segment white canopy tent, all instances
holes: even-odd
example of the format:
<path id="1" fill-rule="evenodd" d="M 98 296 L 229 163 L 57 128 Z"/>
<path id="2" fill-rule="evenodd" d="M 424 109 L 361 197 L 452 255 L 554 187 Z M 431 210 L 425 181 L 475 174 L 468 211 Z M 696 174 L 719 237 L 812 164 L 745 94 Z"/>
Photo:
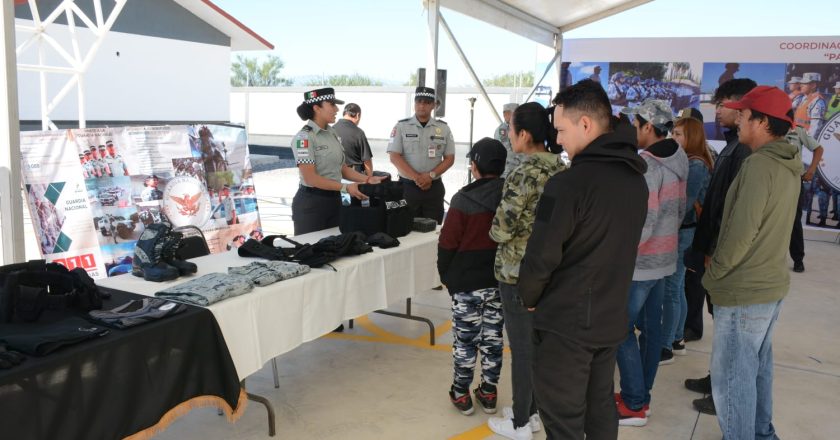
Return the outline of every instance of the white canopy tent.
<path id="1" fill-rule="evenodd" d="M 429 39 L 426 72 L 437 72 L 438 32 L 440 23 L 485 99 L 490 102 L 486 92 L 440 12 L 441 6 L 486 22 L 555 49 L 555 57 L 536 84 L 540 83 L 562 52 L 562 34 L 567 31 L 651 1 L 647 0 L 421 0 L 428 12 Z M 4 82 L 0 104 L 0 142 L 6 145 L 0 148 L 0 222 L 2 229 L 0 236 L 0 264 L 24 261 L 25 256 L 22 205 L 22 201 L 19 189 L 21 182 L 17 88 L 17 73 L 14 4 L 25 0 L 3 1 L 0 7 L 0 20 L 3 32 L 2 55 L 6 62 L 2 75 Z M 217 21 L 231 29 L 232 44 L 243 43 L 245 47 L 267 45 L 265 41 L 252 41 L 258 36 L 237 22 L 230 26 L 231 17 L 219 17 L 220 10 L 209 11 L 205 8 L 211 3 L 205 0 L 175 0 L 195 13 L 206 15 L 203 19 Z"/>
<path id="2" fill-rule="evenodd" d="M 559 77 L 559 64 L 555 62 L 561 57 L 562 49 L 563 33 L 649 2 L 653 0 L 422 0 L 428 12 L 429 35 L 428 54 L 426 65 L 427 72 L 436 72 L 437 66 L 438 38 L 438 24 L 442 24 L 444 30 L 482 95 L 501 123 L 501 119 L 491 102 L 481 83 L 440 11 L 440 7 L 444 7 L 504 29 L 548 47 L 553 47 L 555 51 L 554 57 L 525 99 L 527 101 L 555 63 Z"/>

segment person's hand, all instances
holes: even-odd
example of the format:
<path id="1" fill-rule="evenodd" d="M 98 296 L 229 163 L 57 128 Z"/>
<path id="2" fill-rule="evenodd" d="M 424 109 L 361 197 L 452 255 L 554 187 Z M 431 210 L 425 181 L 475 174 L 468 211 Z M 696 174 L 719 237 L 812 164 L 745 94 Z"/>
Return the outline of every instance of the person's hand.
<path id="1" fill-rule="evenodd" d="M 710 266 L 711 260 L 711 256 L 708 255 L 704 255 L 704 267 L 707 268 Z"/>
<path id="2" fill-rule="evenodd" d="M 349 185 L 348 184 L 347 190 L 348 194 L 360 200 L 364 200 L 368 199 L 368 196 L 363 193 L 359 191 L 357 183 L 353 183 Z"/>
<path id="3" fill-rule="evenodd" d="M 371 184 L 378 184 L 382 182 L 382 181 L 386 177 L 382 176 L 370 176 L 366 179 L 366 183 Z"/>
<path id="4" fill-rule="evenodd" d="M 416 185 L 422 190 L 428 190 L 431 186 L 432 180 L 428 173 L 419 173 L 415 181 Z"/>
<path id="5" fill-rule="evenodd" d="M 814 174 L 815 173 L 811 170 L 809 170 L 805 172 L 806 173 L 802 176 L 802 180 L 806 182 L 811 182 L 813 178 Z"/>

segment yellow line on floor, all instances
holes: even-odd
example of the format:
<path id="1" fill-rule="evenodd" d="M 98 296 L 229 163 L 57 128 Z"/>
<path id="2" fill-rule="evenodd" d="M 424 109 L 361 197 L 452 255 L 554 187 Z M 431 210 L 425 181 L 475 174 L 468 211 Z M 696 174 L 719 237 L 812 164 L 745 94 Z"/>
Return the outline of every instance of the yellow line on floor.
<path id="1" fill-rule="evenodd" d="M 489 428 L 486 423 L 482 424 L 482 425 L 460 434 L 454 436 L 449 438 L 449 440 L 479 440 L 484 439 L 493 434 L 493 433 Z"/>

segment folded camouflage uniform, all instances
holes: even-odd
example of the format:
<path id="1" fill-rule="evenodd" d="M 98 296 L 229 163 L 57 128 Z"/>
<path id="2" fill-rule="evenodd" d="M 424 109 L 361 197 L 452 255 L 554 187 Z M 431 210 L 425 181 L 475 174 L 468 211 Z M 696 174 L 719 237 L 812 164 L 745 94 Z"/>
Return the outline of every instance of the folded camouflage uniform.
<path id="1" fill-rule="evenodd" d="M 225 299 L 243 294 L 252 290 L 254 284 L 247 278 L 236 275 L 229 275 L 221 273 L 210 273 L 181 284 L 156 292 L 154 296 L 201 306 L 207 306 Z"/>
<path id="2" fill-rule="evenodd" d="M 309 266 L 290 262 L 280 261 L 256 261 L 244 266 L 228 268 L 228 274 L 239 276 L 246 278 L 254 284 L 258 286 L 266 286 L 275 282 L 290 279 L 307 273 L 311 270 Z"/>

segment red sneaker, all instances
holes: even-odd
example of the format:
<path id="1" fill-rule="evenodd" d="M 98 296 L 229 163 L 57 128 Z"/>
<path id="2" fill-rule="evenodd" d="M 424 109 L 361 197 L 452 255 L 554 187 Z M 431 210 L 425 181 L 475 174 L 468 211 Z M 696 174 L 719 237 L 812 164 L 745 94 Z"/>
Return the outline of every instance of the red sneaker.
<path id="1" fill-rule="evenodd" d="M 647 421 L 647 417 L 643 408 L 635 411 L 627 407 L 623 401 L 617 403 L 617 408 L 619 416 L 619 426 L 632 426 L 641 427 L 646 425 Z"/>
<path id="2" fill-rule="evenodd" d="M 650 418 L 651 414 L 650 405 L 648 404 L 644 404 L 643 408 L 645 412 L 645 416 Z M 614 393 L 614 398 L 617 405 L 621 402 L 622 402 L 621 394 L 619 393 Z"/>

